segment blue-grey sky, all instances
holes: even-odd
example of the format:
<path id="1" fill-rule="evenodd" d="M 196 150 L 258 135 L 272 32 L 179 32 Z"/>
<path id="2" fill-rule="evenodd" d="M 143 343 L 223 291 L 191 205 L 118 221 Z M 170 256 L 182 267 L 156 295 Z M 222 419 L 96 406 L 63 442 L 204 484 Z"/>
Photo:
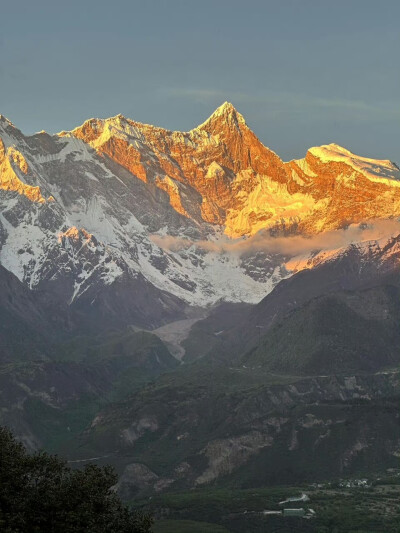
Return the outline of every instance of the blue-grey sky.
<path id="1" fill-rule="evenodd" d="M 335 142 L 361 155 L 391 159 L 400 163 L 399 135 L 400 115 L 400 2 L 395 0 L 138 0 L 15 0 L 0 3 L 0 111 L 27 134 L 44 129 L 50 132 L 71 129 L 91 117 L 106 117 L 121 113 L 130 118 L 172 129 L 187 130 L 204 121 L 218 105 L 227 100 L 232 102 L 262 141 L 286 160 L 303 156 L 309 146 Z"/>

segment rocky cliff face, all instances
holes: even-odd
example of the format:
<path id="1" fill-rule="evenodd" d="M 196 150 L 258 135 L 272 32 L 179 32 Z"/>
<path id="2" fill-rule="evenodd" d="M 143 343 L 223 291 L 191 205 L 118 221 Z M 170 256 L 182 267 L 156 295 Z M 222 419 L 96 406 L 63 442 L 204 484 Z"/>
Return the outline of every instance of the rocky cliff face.
<path id="1" fill-rule="evenodd" d="M 186 133 L 172 132 L 128 120 L 121 116 L 105 120 L 91 120 L 66 135 L 73 135 L 89 144 L 99 153 L 119 163 L 144 182 L 153 184 L 167 192 L 172 207 L 181 214 L 198 222 L 204 221 L 224 226 L 225 233 L 231 237 L 251 236 L 261 229 L 284 225 L 289 228 L 298 223 L 304 232 L 313 233 L 379 217 L 384 218 L 398 213 L 400 206 L 399 168 L 389 161 L 378 161 L 357 156 L 335 144 L 310 149 L 305 159 L 284 163 L 277 155 L 262 144 L 248 127 L 243 117 L 228 103 L 224 103 L 205 123 Z M 390 205 L 378 205 L 389 194 L 391 200 Z"/>
<path id="2" fill-rule="evenodd" d="M 399 388 L 399 375 L 395 372 L 358 376 L 354 375 L 288 379 L 287 383 L 271 383 L 271 376 L 237 368 L 219 369 L 208 376 L 207 381 L 192 387 L 190 392 L 184 387 L 177 388 L 161 379 L 157 386 L 150 387 L 123 404 L 110 408 L 99 415 L 85 437 L 99 454 L 110 454 L 112 461 L 122 469 L 128 462 L 121 479 L 120 490 L 126 498 L 145 492 L 201 486 L 210 483 L 232 483 L 244 487 L 280 483 L 289 483 L 345 476 L 370 469 L 372 464 L 379 464 L 381 468 L 395 465 L 399 451 L 399 420 L 396 405 Z M 228 381 L 235 381 L 235 390 L 228 385 Z"/>

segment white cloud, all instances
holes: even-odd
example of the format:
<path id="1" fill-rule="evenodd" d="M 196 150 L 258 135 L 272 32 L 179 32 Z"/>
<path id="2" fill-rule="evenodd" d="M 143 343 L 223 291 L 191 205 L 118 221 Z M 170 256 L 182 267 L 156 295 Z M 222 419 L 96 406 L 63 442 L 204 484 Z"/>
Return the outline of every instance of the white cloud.
<path id="1" fill-rule="evenodd" d="M 396 219 L 382 220 L 369 221 L 367 225 L 350 225 L 347 229 L 335 230 L 322 233 L 309 237 L 300 236 L 280 237 L 273 237 L 267 232 L 260 232 L 250 238 L 233 240 L 223 236 L 219 241 L 192 241 L 188 239 L 166 235 L 162 236 L 155 234 L 151 236 L 152 241 L 162 248 L 174 252 L 194 246 L 201 249 L 217 253 L 242 255 L 262 251 L 293 256 L 304 253 L 332 250 L 348 246 L 352 243 L 375 240 L 400 234 L 400 221 Z"/>

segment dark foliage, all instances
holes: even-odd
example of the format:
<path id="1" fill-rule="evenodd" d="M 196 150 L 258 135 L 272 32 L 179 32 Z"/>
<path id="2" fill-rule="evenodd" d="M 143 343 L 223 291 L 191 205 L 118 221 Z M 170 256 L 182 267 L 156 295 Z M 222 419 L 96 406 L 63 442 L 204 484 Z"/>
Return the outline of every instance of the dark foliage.
<path id="1" fill-rule="evenodd" d="M 112 468 L 90 465 L 81 470 L 73 470 L 59 457 L 40 452 L 31 455 L 27 453 L 23 445 L 16 441 L 8 429 L 0 427 L 0 531 L 5 533 L 148 533 L 151 529 L 152 519 L 146 515 L 132 511 L 123 505 L 112 488 L 118 480 Z"/>

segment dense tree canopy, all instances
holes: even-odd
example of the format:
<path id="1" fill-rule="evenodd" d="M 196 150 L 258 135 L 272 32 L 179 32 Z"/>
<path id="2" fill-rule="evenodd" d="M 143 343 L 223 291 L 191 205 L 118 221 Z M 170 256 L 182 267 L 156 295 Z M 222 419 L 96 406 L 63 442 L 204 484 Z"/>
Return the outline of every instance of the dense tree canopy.
<path id="1" fill-rule="evenodd" d="M 23 445 L 16 441 L 8 429 L 0 427 L 0 532 L 5 533 L 146 533 L 151 531 L 152 520 L 147 516 L 130 510 L 122 504 L 112 488 L 118 480 L 112 468 L 89 465 L 81 470 L 72 470 L 61 458 L 42 452 L 28 454 Z"/>

